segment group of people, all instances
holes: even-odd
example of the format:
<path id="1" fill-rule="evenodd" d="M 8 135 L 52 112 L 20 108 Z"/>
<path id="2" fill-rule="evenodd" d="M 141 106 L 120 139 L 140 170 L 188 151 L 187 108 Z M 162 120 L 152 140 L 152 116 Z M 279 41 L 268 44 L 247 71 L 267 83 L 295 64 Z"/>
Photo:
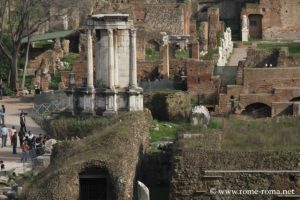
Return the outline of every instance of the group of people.
<path id="1" fill-rule="evenodd" d="M 27 113 L 25 113 L 22 109 L 19 116 L 20 118 L 20 128 L 18 133 L 14 125 L 10 128 L 6 127 L 4 118 L 5 110 L 5 106 L 3 105 L 2 104 L 0 112 L 2 128 L 0 130 L 0 134 L 2 141 L 2 148 L 7 146 L 7 138 L 9 137 L 11 142 L 12 150 L 12 154 L 17 154 L 17 147 L 18 139 L 19 137 L 19 142 L 21 150 L 22 150 L 21 157 L 21 162 L 27 162 L 28 155 L 32 158 L 39 155 L 43 154 L 43 147 L 45 143 L 48 138 L 40 133 L 38 137 L 37 137 L 33 135 L 31 131 L 27 132 L 26 123 L 26 117 Z"/>

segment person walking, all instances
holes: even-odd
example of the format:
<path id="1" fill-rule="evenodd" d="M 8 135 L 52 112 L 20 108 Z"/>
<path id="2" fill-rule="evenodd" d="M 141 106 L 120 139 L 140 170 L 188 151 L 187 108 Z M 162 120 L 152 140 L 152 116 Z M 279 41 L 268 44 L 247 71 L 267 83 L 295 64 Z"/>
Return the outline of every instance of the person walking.
<path id="1" fill-rule="evenodd" d="M 11 136 L 11 141 L 13 149 L 13 154 L 17 154 L 16 150 L 17 144 L 17 135 L 16 131 L 14 131 L 12 137 Z"/>
<path id="2" fill-rule="evenodd" d="M 26 133 L 22 130 L 24 129 L 20 129 L 18 133 L 20 145 L 21 148 L 24 140 L 25 134 Z"/>
<path id="3" fill-rule="evenodd" d="M 8 130 L 4 124 L 1 130 L 2 145 L 2 149 L 4 147 L 6 147 L 7 136 L 9 131 Z"/>
<path id="4" fill-rule="evenodd" d="M 20 129 L 24 131 L 22 132 L 27 132 L 26 125 L 26 118 L 25 117 L 26 113 L 22 110 L 21 109 L 20 118 L 20 127 L 21 125 Z"/>
<path id="5" fill-rule="evenodd" d="M 3 124 L 5 124 L 5 115 L 6 109 L 4 105 L 1 106 L 2 110 L 1 119 Z"/>
<path id="6" fill-rule="evenodd" d="M 27 162 L 27 157 L 28 155 L 27 154 L 29 150 L 29 147 L 27 143 L 27 140 L 25 139 L 22 145 L 22 151 L 21 158 L 21 162 Z"/>
<path id="7" fill-rule="evenodd" d="M 13 127 L 9 130 L 9 135 L 11 143 L 11 145 L 13 145 L 12 138 L 14 134 L 17 135 L 16 133 L 17 131 L 15 128 L 15 126 L 11 126 Z"/>

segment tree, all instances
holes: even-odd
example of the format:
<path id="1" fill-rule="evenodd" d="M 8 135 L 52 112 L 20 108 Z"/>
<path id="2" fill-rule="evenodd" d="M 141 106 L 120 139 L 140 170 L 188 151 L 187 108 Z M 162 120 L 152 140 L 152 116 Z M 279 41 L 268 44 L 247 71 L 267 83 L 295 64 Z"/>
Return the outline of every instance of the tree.
<path id="1" fill-rule="evenodd" d="M 10 65 L 9 87 L 12 89 L 16 88 L 17 79 L 18 75 L 18 67 L 21 54 L 21 42 L 22 38 L 30 38 L 31 35 L 37 32 L 42 25 L 50 19 L 50 8 L 58 8 L 57 11 L 61 13 L 51 13 L 52 14 L 51 18 L 54 15 L 58 17 L 66 14 L 75 7 L 78 8 L 84 5 L 87 6 L 92 6 L 95 0 L 86 0 L 82 2 L 73 0 L 63 0 L 65 1 L 57 0 L 0 0 L 0 51 L 6 58 L 9 61 Z"/>
<path id="2" fill-rule="evenodd" d="M 44 23 L 48 21 L 50 17 L 49 10 L 53 4 L 57 1 L 53 0 L 0 0 L 0 49 L 2 53 L 6 56 L 10 63 L 10 75 L 9 86 L 11 89 L 15 89 L 18 75 L 18 66 L 20 57 L 21 47 L 21 42 L 22 38 L 28 37 L 27 38 L 39 30 L 39 29 Z M 8 46 L 6 41 L 7 37 L 10 42 L 12 46 Z M 57 15 L 63 15 L 66 13 L 57 13 Z M 7 24 L 6 28 L 3 26 Z"/>

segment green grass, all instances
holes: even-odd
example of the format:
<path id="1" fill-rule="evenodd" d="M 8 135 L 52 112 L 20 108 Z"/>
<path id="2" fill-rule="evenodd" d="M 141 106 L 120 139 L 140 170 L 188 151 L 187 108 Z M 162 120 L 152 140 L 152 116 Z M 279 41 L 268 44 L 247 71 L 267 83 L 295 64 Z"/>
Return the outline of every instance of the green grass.
<path id="1" fill-rule="evenodd" d="M 154 131 L 156 130 L 151 129 L 150 134 L 151 132 L 151 142 L 164 141 L 173 141 L 176 137 L 178 134 L 185 133 L 197 134 L 200 133 L 209 133 L 217 129 L 221 129 L 221 121 L 217 118 L 212 118 L 207 128 L 201 125 L 197 126 L 194 126 L 189 123 L 174 123 L 159 121 L 153 121 L 153 124 L 158 124 L 159 128 L 159 131 Z M 166 125 L 170 125 L 172 127 L 170 127 Z"/>
<path id="2" fill-rule="evenodd" d="M 181 59 L 182 58 L 189 58 L 189 51 L 185 50 L 180 50 L 182 51 L 177 51 L 175 55 L 175 58 Z"/>
<path id="3" fill-rule="evenodd" d="M 288 47 L 289 49 L 289 55 L 292 56 L 300 56 L 300 43 L 260 43 L 262 44 L 257 44 L 257 48 L 262 49 L 272 49 L 284 47 Z"/>
<path id="4" fill-rule="evenodd" d="M 231 120 L 226 122 L 226 125 L 223 131 L 222 149 L 227 150 L 260 150 L 283 151 L 281 150 L 290 151 L 300 151 L 300 139 L 299 141 L 300 134 L 299 129 L 300 131 L 299 117 L 283 117 L 285 118 L 264 119 L 247 121 L 245 120 Z"/>
<path id="5" fill-rule="evenodd" d="M 164 141 L 170 141 L 174 140 L 177 134 L 177 131 L 180 125 L 174 123 L 166 122 L 159 122 L 155 121 L 152 123 L 156 124 L 157 123 L 159 127 L 159 131 L 154 131 L 156 130 L 151 129 L 151 142 Z M 169 127 L 170 126 L 172 127 Z"/>
<path id="6" fill-rule="evenodd" d="M 146 51 L 146 59 L 151 61 L 154 60 L 159 59 L 159 52 L 157 51 L 155 51 L 152 49 L 147 48 Z"/>

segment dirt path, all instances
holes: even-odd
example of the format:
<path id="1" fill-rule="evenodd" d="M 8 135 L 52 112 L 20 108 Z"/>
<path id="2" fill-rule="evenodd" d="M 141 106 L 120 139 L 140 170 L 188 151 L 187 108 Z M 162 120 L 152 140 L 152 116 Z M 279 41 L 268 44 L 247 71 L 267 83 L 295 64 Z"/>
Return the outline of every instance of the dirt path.
<path id="1" fill-rule="evenodd" d="M 13 126 L 17 127 L 16 128 L 18 132 L 19 131 L 20 125 L 19 115 L 21 110 L 23 110 L 28 113 L 31 108 L 32 108 L 33 104 L 30 97 L 25 97 L 27 98 L 9 98 L 1 100 L 0 101 L 0 105 L 5 105 L 6 109 L 5 122 L 6 127 L 10 128 Z M 4 160 L 6 164 L 6 169 L 9 169 L 18 167 L 19 165 L 23 167 L 23 163 L 20 162 L 21 149 L 20 148 L 19 140 L 18 139 L 17 148 L 17 155 L 13 155 L 12 152 L 12 148 L 11 143 L 9 138 L 8 136 L 7 143 L 7 147 L 1 148 L 2 144 L 1 138 L 0 141 L 0 160 Z M 45 134 L 45 131 L 40 128 L 29 116 L 26 116 L 26 123 L 27 131 L 29 131 L 30 130 L 33 134 L 37 136 L 41 133 L 41 134 Z"/>

